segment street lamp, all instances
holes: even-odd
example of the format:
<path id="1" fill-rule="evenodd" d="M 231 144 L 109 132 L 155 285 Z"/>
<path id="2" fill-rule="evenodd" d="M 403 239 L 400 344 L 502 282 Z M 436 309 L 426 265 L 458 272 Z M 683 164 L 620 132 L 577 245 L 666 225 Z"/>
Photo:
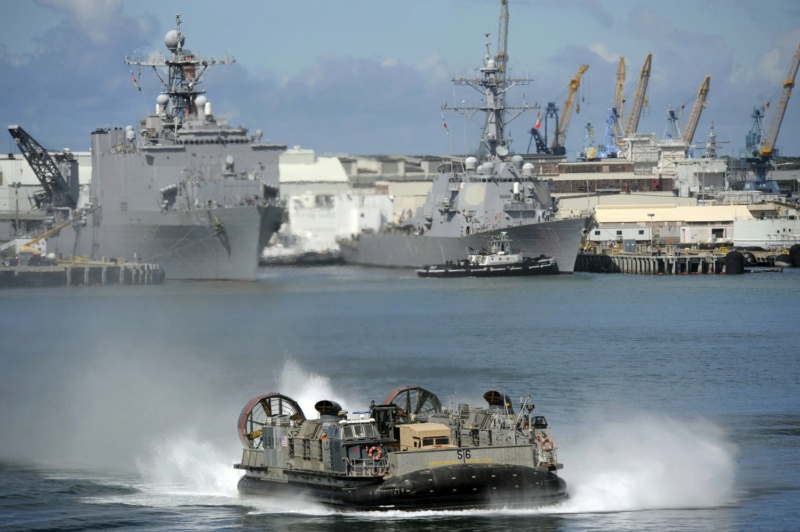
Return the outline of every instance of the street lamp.
<path id="1" fill-rule="evenodd" d="M 15 238 L 19 233 L 19 210 L 18 191 L 21 186 L 21 182 L 13 182 L 9 185 L 15 189 L 16 215 L 15 213 Z"/>
<path id="2" fill-rule="evenodd" d="M 648 213 L 647 215 L 650 219 L 650 252 L 652 255 L 653 249 L 653 221 L 654 213 Z"/>

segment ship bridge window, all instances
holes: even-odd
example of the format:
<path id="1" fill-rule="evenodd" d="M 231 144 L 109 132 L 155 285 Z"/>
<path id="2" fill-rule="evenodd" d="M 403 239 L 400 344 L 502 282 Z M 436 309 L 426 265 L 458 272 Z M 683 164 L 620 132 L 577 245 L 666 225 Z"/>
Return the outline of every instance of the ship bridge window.
<path id="1" fill-rule="evenodd" d="M 535 416 L 532 421 L 534 427 L 537 428 L 547 428 L 548 424 L 545 417 L 543 416 Z"/>
<path id="2" fill-rule="evenodd" d="M 358 424 L 346 425 L 345 424 L 343 433 L 345 439 L 365 438 L 378 436 L 376 429 L 372 424 L 368 424 L 356 423 Z"/>
<path id="3" fill-rule="evenodd" d="M 449 445 L 449 437 L 424 437 L 422 441 L 422 446 L 445 445 Z"/>

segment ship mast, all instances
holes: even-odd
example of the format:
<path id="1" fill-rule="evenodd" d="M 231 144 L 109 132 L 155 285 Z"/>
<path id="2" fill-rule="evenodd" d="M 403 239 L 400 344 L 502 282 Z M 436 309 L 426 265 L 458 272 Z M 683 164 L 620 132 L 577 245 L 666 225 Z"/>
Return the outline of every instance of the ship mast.
<path id="1" fill-rule="evenodd" d="M 483 94 L 483 104 L 475 106 L 442 104 L 442 110 L 457 111 L 471 120 L 479 111 L 484 113 L 483 129 L 477 154 L 479 159 L 502 157 L 508 154 L 513 139 L 505 135 L 505 126 L 530 108 L 523 100 L 522 106 L 506 106 L 506 92 L 515 85 L 525 85 L 530 83 L 530 79 L 512 79 L 507 70 L 507 51 L 508 11 L 507 0 L 501 0 L 500 32 L 497 52 L 493 58 L 490 52 L 489 33 L 485 34 L 486 39 L 485 46 L 486 50 L 483 65 L 479 70 L 479 74 L 473 78 L 458 77 L 452 80 L 455 85 L 467 85 Z M 508 112 L 516 112 L 512 116 L 508 117 Z"/>
<path id="2" fill-rule="evenodd" d="M 199 87 L 201 79 L 207 68 L 213 65 L 234 63 L 235 59 L 230 56 L 222 58 L 200 58 L 184 47 L 185 37 L 180 28 L 181 24 L 180 14 L 176 14 L 176 27 L 167 33 L 164 40 L 171 56 L 167 57 L 158 52 L 150 54 L 146 59 L 136 56 L 126 56 L 125 61 L 126 65 L 151 66 L 163 85 L 162 94 L 166 96 L 167 101 L 159 97 L 159 114 L 164 128 L 174 127 L 177 131 L 187 118 L 197 116 L 196 98 L 207 91 Z M 167 77 L 165 78 L 159 68 L 167 67 Z"/>

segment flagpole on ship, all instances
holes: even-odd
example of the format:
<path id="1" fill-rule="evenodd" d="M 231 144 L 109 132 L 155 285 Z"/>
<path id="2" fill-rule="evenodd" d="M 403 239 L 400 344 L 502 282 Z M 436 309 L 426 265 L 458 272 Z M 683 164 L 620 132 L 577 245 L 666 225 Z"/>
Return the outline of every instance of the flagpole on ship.
<path id="1" fill-rule="evenodd" d="M 452 168 L 453 151 L 452 146 L 452 137 L 448 126 L 445 118 L 443 112 L 441 114 L 444 128 L 447 134 L 449 143 L 449 156 L 451 167 Z"/>

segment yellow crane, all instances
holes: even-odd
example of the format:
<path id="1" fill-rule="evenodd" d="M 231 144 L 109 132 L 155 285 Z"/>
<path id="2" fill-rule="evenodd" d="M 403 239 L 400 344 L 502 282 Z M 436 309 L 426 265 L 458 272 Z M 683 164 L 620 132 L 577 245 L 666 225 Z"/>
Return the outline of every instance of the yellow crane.
<path id="1" fill-rule="evenodd" d="M 614 133 L 615 138 L 621 139 L 622 137 L 621 123 L 623 119 L 625 102 L 625 94 L 624 96 L 625 87 L 626 69 L 624 57 L 620 57 L 617 71 L 615 95 L 613 106 L 617 111 L 617 115 L 618 119 L 613 123 Z"/>
<path id="2" fill-rule="evenodd" d="M 35 244 L 57 233 L 72 223 L 69 219 L 64 222 L 57 225 L 32 239 L 28 241 L 20 247 L 20 252 L 26 252 L 38 254 L 38 250 L 32 247 Z"/>
<path id="3" fill-rule="evenodd" d="M 569 83 L 569 91 L 563 107 L 563 112 L 554 137 L 551 147 L 552 153 L 561 154 L 565 153 L 565 144 L 573 107 L 575 96 L 580 86 L 581 76 L 588 70 L 589 66 L 585 64 L 580 66 L 576 75 Z"/>
<path id="4" fill-rule="evenodd" d="M 624 131 L 624 137 L 628 137 L 636 133 L 643 105 L 645 102 L 648 84 L 651 71 L 652 53 L 648 53 L 642 68 L 630 111 Z"/>
<path id="5" fill-rule="evenodd" d="M 508 30 L 509 16 L 507 0 L 501 0 L 501 11 L 499 19 L 498 36 L 497 51 L 495 55 L 496 66 L 503 75 L 506 76 L 506 65 L 508 61 L 507 47 L 508 37 Z"/>
<path id="6" fill-rule="evenodd" d="M 800 43 L 794 55 L 787 72 L 787 75 L 782 84 L 782 93 L 770 122 L 770 126 L 768 132 L 761 145 L 760 156 L 764 160 L 769 159 L 772 155 L 777 138 L 785 113 L 788 102 L 795 83 L 795 79 L 800 65 Z"/>
<path id="7" fill-rule="evenodd" d="M 706 76 L 700 87 L 694 104 L 692 108 L 691 113 L 684 129 L 681 140 L 683 144 L 690 145 L 693 139 L 702 111 L 706 105 L 707 101 L 706 101 L 710 86 L 710 75 L 706 75 Z"/>

